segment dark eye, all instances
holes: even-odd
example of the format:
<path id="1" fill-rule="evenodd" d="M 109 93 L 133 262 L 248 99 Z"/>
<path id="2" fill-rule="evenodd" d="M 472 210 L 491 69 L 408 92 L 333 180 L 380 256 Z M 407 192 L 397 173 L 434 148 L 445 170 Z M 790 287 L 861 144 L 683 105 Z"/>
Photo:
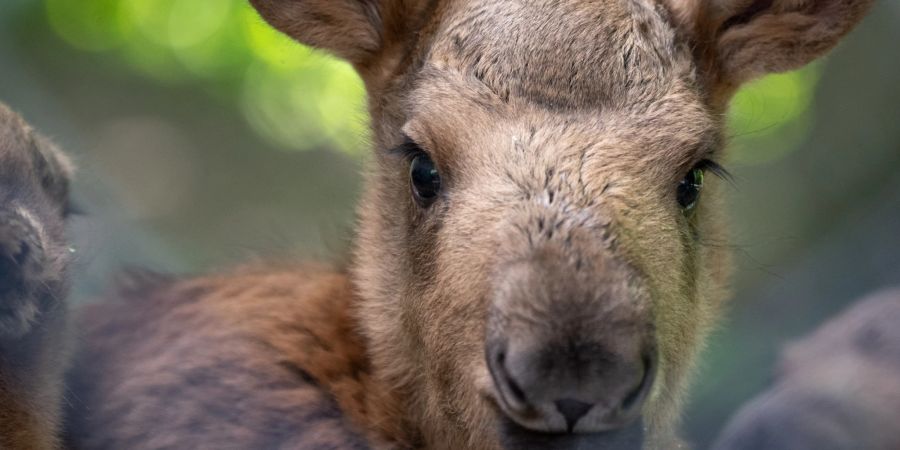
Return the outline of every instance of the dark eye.
<path id="1" fill-rule="evenodd" d="M 441 179 L 438 171 L 434 163 L 427 154 L 420 152 L 413 157 L 410 164 L 410 178 L 414 196 L 419 204 L 423 207 L 429 206 L 437 197 L 439 193 L 441 185 Z"/>
<path id="2" fill-rule="evenodd" d="M 685 211 L 690 211 L 695 207 L 699 199 L 702 190 L 704 179 L 704 170 L 700 167 L 695 167 L 689 171 L 685 177 L 679 184 L 677 188 L 677 200 L 681 208 Z"/>

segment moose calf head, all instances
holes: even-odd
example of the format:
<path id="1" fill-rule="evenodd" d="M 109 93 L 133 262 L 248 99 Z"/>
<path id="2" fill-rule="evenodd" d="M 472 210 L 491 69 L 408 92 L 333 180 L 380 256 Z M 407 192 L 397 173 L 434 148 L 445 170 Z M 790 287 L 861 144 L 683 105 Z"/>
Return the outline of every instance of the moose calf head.
<path id="1" fill-rule="evenodd" d="M 27 334 L 49 307 L 63 308 L 58 302 L 64 297 L 65 277 L 69 255 L 64 235 L 64 218 L 68 209 L 68 188 L 71 165 L 66 157 L 44 138 L 32 131 L 19 116 L 0 103 L 0 343 L 6 339 L 18 339 Z"/>
<path id="2" fill-rule="evenodd" d="M 647 427 L 649 447 L 673 438 L 678 405 L 696 351 L 719 308 L 729 270 L 716 198 L 722 174 L 723 114 L 730 96 L 742 82 L 766 73 L 798 68 L 828 50 L 860 19 L 871 0 L 530 0 L 251 0 L 266 20 L 298 41 L 334 52 L 354 64 L 367 86 L 375 143 L 360 220 L 354 275 L 361 299 L 359 318 L 369 342 L 374 369 L 404 399 L 407 417 L 429 448 L 496 448 L 523 433 L 540 433 L 548 449 L 581 434 L 586 439 L 613 439 L 616 431 Z"/>

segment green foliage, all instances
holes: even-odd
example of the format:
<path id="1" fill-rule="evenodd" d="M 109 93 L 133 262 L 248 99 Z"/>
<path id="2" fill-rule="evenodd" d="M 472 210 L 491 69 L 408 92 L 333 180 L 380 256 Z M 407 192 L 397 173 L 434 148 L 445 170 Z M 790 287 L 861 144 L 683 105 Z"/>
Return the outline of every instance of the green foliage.
<path id="1" fill-rule="evenodd" d="M 116 53 L 131 68 L 161 82 L 193 82 L 207 90 L 230 97 L 256 131 L 284 148 L 305 149 L 323 146 L 336 148 L 352 154 L 360 154 L 366 139 L 364 88 L 349 65 L 296 43 L 272 29 L 261 20 L 245 0 L 43 0 L 48 21 L 56 32 L 75 47 L 88 51 Z M 809 121 L 809 110 L 818 71 L 811 69 L 768 77 L 749 85 L 738 94 L 729 115 L 730 129 L 735 138 L 734 160 L 745 163 L 759 163 L 777 159 L 793 149 L 805 135 Z"/>
<path id="2" fill-rule="evenodd" d="M 731 151 L 732 158 L 736 163 L 751 164 L 761 164 L 779 159 L 799 146 L 807 136 L 811 122 L 811 108 L 820 67 L 817 63 L 801 70 L 782 74 L 771 75 L 751 83 L 741 89 L 732 101 L 729 113 L 729 131 L 733 137 Z"/>
<path id="3" fill-rule="evenodd" d="M 95 52 L 114 52 L 126 64 L 142 74 L 164 83 L 193 83 L 215 93 L 231 97 L 257 132 L 283 147 L 293 149 L 332 147 L 357 155 L 365 145 L 365 103 L 362 83 L 349 65 L 296 43 L 266 25 L 245 0 L 43 0 L 48 23 L 60 36 L 77 48 Z"/>

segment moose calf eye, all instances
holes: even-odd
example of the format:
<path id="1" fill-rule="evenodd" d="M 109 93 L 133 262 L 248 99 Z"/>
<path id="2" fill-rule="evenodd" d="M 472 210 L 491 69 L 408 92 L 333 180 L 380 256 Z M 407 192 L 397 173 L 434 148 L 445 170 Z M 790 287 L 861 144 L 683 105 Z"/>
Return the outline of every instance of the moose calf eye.
<path id="1" fill-rule="evenodd" d="M 704 176 L 704 170 L 696 167 L 691 170 L 679 184 L 677 188 L 677 200 L 679 204 L 684 211 L 692 210 L 695 207 L 700 195 L 703 186 Z"/>
<path id="2" fill-rule="evenodd" d="M 410 165 L 410 178 L 414 196 L 419 204 L 423 207 L 427 207 L 436 199 L 441 187 L 441 179 L 438 171 L 434 163 L 428 155 L 424 153 L 418 153 L 412 159 Z"/>

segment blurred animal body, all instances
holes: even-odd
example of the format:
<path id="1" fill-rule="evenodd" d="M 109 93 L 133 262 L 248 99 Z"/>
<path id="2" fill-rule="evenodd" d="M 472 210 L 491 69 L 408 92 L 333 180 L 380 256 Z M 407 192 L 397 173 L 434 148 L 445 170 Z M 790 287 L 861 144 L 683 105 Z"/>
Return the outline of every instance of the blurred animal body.
<path id="1" fill-rule="evenodd" d="M 715 446 L 714 450 L 745 450 L 758 449 L 781 450 L 900 450 L 900 325 L 900 289 L 878 293 L 866 298 L 807 337 L 789 346 L 784 353 L 772 387 L 745 406 L 730 423 Z"/>
<path id="2" fill-rule="evenodd" d="M 503 448 L 678 448 L 678 412 L 696 355 L 726 296 L 728 253 L 722 245 L 703 245 L 725 240 L 718 201 L 720 166 L 724 129 L 722 118 L 729 98 L 741 83 L 766 73 L 798 68 L 827 51 L 862 18 L 871 0 L 774 1 L 626 0 L 494 0 L 251 0 L 264 19 L 298 41 L 332 52 L 353 64 L 367 86 L 374 144 L 350 268 L 260 267 L 186 280 L 144 276 L 130 281 L 110 300 L 78 312 L 82 341 L 71 376 L 66 440 L 73 448 L 410 448 L 492 450 Z"/>
<path id="3" fill-rule="evenodd" d="M 67 295 L 70 252 L 65 239 L 65 224 L 68 206 L 68 185 L 72 170 L 69 160 L 47 140 L 31 130 L 19 116 L 0 103 L 0 449 L 51 449 L 57 446 L 61 413 L 62 376 L 68 362 L 66 306 L 62 301 Z"/>

